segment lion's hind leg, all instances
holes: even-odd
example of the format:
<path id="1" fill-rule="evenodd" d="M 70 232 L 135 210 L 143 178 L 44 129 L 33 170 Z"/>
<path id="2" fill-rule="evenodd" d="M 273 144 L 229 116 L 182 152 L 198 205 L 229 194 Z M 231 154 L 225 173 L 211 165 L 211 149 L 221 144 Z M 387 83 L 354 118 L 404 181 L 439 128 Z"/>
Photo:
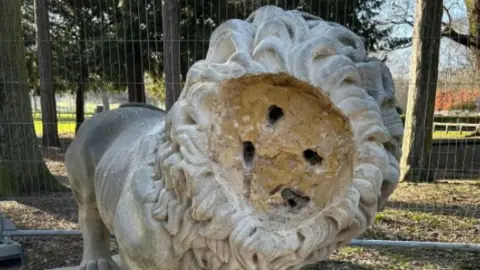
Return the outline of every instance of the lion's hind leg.
<path id="1" fill-rule="evenodd" d="M 77 270 L 118 270 L 118 267 L 111 257 L 110 252 L 110 232 L 105 225 L 100 215 L 98 208 L 92 183 L 84 181 L 75 181 L 69 173 L 69 178 L 78 207 L 78 218 L 83 238 L 83 254 L 81 263 Z"/>
<path id="2" fill-rule="evenodd" d="M 116 270 L 119 268 L 111 258 L 110 251 L 110 232 L 103 223 L 97 208 L 96 203 L 81 203 L 79 206 L 79 220 L 83 238 L 83 254 L 82 261 L 78 270 L 98 270 Z"/>

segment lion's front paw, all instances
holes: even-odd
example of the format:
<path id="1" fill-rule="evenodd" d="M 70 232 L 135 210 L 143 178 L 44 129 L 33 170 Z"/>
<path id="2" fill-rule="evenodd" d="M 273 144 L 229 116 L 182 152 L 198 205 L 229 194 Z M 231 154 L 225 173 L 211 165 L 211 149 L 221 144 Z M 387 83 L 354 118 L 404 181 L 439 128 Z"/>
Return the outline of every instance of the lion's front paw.
<path id="1" fill-rule="evenodd" d="M 119 268 L 115 262 L 110 258 L 99 258 L 101 259 L 93 260 L 87 260 L 83 261 L 79 267 L 78 266 L 76 270 L 119 270 Z"/>

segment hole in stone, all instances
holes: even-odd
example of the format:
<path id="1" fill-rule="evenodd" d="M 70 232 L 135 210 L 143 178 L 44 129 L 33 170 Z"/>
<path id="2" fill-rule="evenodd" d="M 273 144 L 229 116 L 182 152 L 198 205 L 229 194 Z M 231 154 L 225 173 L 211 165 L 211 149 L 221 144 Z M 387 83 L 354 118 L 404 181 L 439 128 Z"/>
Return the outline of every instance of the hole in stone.
<path id="1" fill-rule="evenodd" d="M 312 165 L 314 165 L 321 164 L 323 160 L 324 159 L 320 156 L 314 151 L 310 149 L 308 149 L 303 152 L 303 154 L 304 158 Z"/>
<path id="2" fill-rule="evenodd" d="M 196 122 L 194 118 L 189 114 L 187 114 L 186 116 L 185 114 L 184 122 L 185 120 L 185 124 L 189 125 L 193 125 L 197 123 Z"/>
<path id="3" fill-rule="evenodd" d="M 250 231 L 249 236 L 252 236 L 256 233 L 257 229 L 258 228 L 254 228 Z"/>
<path id="4" fill-rule="evenodd" d="M 255 148 L 252 142 L 248 141 L 244 142 L 243 143 L 243 154 L 244 160 L 246 164 L 250 164 L 253 160 L 255 153 Z"/>
<path id="5" fill-rule="evenodd" d="M 252 258 L 252 259 L 255 264 L 258 263 L 258 255 L 256 254 L 254 254 Z"/>
<path id="6" fill-rule="evenodd" d="M 171 148 L 173 152 L 177 152 L 180 151 L 180 145 L 178 143 L 174 142 L 172 142 Z"/>
<path id="7" fill-rule="evenodd" d="M 402 108 L 397 106 L 396 109 L 397 113 L 401 115 L 402 113 L 403 115 L 403 111 Z"/>
<path id="8" fill-rule="evenodd" d="M 297 231 L 297 236 L 299 239 L 299 241 L 303 242 L 305 239 L 305 237 L 302 233 L 298 232 Z"/>
<path id="9" fill-rule="evenodd" d="M 271 125 L 275 124 L 283 115 L 283 109 L 275 105 L 273 105 L 269 107 L 268 112 L 268 120 Z"/>
<path id="10" fill-rule="evenodd" d="M 293 207 L 297 206 L 297 202 L 293 199 L 288 199 L 288 205 L 292 207 Z"/>
<path id="11" fill-rule="evenodd" d="M 302 208 L 309 203 L 310 199 L 309 197 L 305 197 L 301 195 L 296 193 L 290 189 L 286 189 L 282 190 L 281 195 L 284 201 L 285 206 L 289 206 L 290 208 L 297 209 L 297 210 Z"/>
<path id="12" fill-rule="evenodd" d="M 383 145 L 385 149 L 386 150 L 392 152 L 396 151 L 395 150 L 395 145 L 391 144 L 393 143 L 388 142 L 386 143 L 383 144 Z"/>
<path id="13" fill-rule="evenodd" d="M 392 185 L 392 182 L 386 179 L 384 179 L 383 183 L 382 181 L 381 192 L 383 193 L 387 191 L 388 191 L 388 189 L 392 187 L 393 183 Z"/>

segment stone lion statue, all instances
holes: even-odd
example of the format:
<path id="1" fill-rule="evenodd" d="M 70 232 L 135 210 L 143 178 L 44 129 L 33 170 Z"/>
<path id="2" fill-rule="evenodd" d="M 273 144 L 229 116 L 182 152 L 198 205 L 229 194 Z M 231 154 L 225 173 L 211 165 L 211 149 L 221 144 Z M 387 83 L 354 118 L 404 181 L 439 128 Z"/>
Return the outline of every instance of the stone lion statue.
<path id="1" fill-rule="evenodd" d="M 244 20 L 235 19 L 224 22 L 212 34 L 206 58 L 195 63 L 189 70 L 181 96 L 169 112 L 142 106 L 125 105 L 118 109 L 100 113 L 83 123 L 66 154 L 66 164 L 70 184 L 79 207 L 79 219 L 84 241 L 84 251 L 80 269 L 118 269 L 109 253 L 109 234 L 114 234 L 118 243 L 121 262 L 129 269 L 232 269 L 298 269 L 307 264 L 328 258 L 332 252 L 363 232 L 373 223 L 376 212 L 382 210 L 397 184 L 403 127 L 397 111 L 392 76 L 382 61 L 368 56 L 362 39 L 343 26 L 297 11 L 288 11 L 272 6 L 263 6 Z"/>

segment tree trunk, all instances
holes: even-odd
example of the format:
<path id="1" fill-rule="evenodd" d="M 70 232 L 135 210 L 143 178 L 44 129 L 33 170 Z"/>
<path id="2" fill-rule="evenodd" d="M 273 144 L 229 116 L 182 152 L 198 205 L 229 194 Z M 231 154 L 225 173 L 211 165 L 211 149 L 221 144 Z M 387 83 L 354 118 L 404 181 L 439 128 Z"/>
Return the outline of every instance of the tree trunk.
<path id="1" fill-rule="evenodd" d="M 438 71 L 439 52 L 441 35 L 441 20 L 443 12 L 442 0 L 417 0 L 413 38 L 412 49 L 412 57 L 410 73 L 410 85 L 408 95 L 408 101 L 406 113 L 405 131 L 403 145 L 403 153 L 401 161 L 402 174 L 401 178 L 404 180 L 417 181 L 432 181 L 433 177 L 429 170 L 430 164 L 435 100 L 437 83 Z"/>
<path id="2" fill-rule="evenodd" d="M 35 133 L 27 79 L 23 34 L 21 22 L 21 5 L 22 1 L 0 0 L 0 54 L 0 164 L 0 196 L 16 196 L 44 190 L 51 190 L 57 186 L 53 176 L 45 165 L 38 147 L 37 139 Z"/>
<path id="3" fill-rule="evenodd" d="M 89 73 L 88 64 L 86 60 L 87 59 L 86 43 L 85 24 L 82 18 L 82 11 L 80 7 L 75 9 L 75 17 L 80 21 L 79 28 L 79 33 L 80 33 L 78 42 L 79 42 L 80 69 L 78 85 L 76 92 L 76 101 L 75 99 L 76 107 L 76 114 L 75 112 L 76 122 L 75 133 L 77 133 L 81 125 L 84 121 L 85 115 L 85 94 L 89 77 Z"/>
<path id="4" fill-rule="evenodd" d="M 33 101 L 33 112 L 37 112 L 38 111 L 37 104 L 37 99 L 35 94 L 32 95 Z"/>
<path id="5" fill-rule="evenodd" d="M 58 126 L 55 97 L 53 85 L 51 50 L 51 46 L 49 38 L 49 25 L 48 8 L 46 0 L 35 0 L 35 15 L 37 30 L 37 48 L 38 66 L 40 78 L 40 92 L 41 100 L 42 122 L 43 130 L 42 145 L 49 146 L 60 147 L 60 141 L 58 135 Z"/>
<path id="6" fill-rule="evenodd" d="M 76 105 L 76 114 L 75 112 L 76 118 L 76 122 L 75 133 L 77 133 L 81 125 L 84 121 L 84 117 L 85 113 L 84 108 L 84 92 L 85 94 L 84 88 L 84 84 L 80 83 L 77 88 L 76 95 L 76 101 L 75 99 Z"/>
<path id="7" fill-rule="evenodd" d="M 127 66 L 127 80 L 128 94 L 129 102 L 146 103 L 145 89 L 144 84 L 144 74 L 143 59 L 142 55 L 141 46 L 138 42 L 133 42 L 128 53 Z"/>
<path id="8" fill-rule="evenodd" d="M 189 66 L 188 58 L 185 56 L 180 63 L 181 77 L 180 81 L 183 83 L 185 83 L 186 79 L 189 69 L 190 64 Z"/>
<path id="9" fill-rule="evenodd" d="M 480 48 L 480 43 L 480 0 L 474 0 L 473 3 L 474 1 L 472 12 L 473 12 L 472 21 L 470 21 L 472 33 L 470 33 L 476 37 L 476 41 L 475 48 L 472 48 L 475 56 L 475 67 L 477 72 L 480 71 Z"/>
<path id="10" fill-rule="evenodd" d="M 164 67 L 165 73 L 166 95 L 166 110 L 170 109 L 179 97 L 181 92 L 180 77 L 181 72 L 180 63 L 180 51 L 179 12 L 180 12 L 178 0 L 163 0 L 162 5 L 163 34 L 164 42 Z"/>
<path id="11" fill-rule="evenodd" d="M 80 47 L 80 67 L 79 82 L 77 87 L 76 96 L 76 122 L 75 133 L 77 133 L 79 128 L 84 121 L 85 115 L 85 95 L 86 85 L 88 81 L 89 73 L 88 67 L 83 56 L 86 52 L 85 51 L 85 39 L 81 33 Z"/>
<path id="12" fill-rule="evenodd" d="M 85 111 L 84 107 L 85 101 L 86 84 L 88 83 L 89 72 L 87 64 L 83 56 L 86 52 L 85 51 L 84 38 L 81 38 L 80 43 L 80 52 L 82 55 L 80 59 L 80 69 L 79 82 L 76 93 L 76 124 L 75 133 L 77 133 L 81 125 L 84 121 L 85 115 Z"/>
<path id="13" fill-rule="evenodd" d="M 109 104 L 109 100 L 108 93 L 106 90 L 103 90 L 102 93 L 102 103 L 104 107 L 104 111 L 106 111 L 110 110 Z"/>

